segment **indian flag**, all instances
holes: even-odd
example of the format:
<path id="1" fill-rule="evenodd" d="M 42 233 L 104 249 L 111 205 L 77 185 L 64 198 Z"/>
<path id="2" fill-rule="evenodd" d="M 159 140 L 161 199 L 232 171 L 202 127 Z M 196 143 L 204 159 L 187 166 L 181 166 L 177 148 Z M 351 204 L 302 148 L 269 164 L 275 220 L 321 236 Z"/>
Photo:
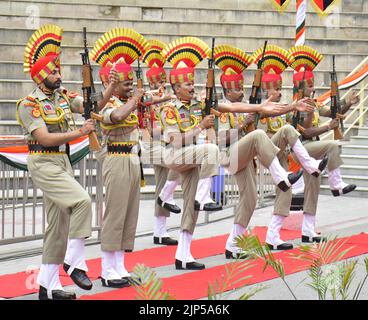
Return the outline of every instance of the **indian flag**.
<path id="1" fill-rule="evenodd" d="M 7 164 L 19 169 L 27 171 L 27 160 L 29 152 L 28 146 L 22 136 L 2 136 L 0 139 L 0 160 Z M 84 136 L 70 142 L 70 153 L 72 165 L 79 162 L 82 159 L 89 153 L 89 141 L 88 136 Z M 5 146 L 8 144 L 17 144 L 10 146 Z"/>

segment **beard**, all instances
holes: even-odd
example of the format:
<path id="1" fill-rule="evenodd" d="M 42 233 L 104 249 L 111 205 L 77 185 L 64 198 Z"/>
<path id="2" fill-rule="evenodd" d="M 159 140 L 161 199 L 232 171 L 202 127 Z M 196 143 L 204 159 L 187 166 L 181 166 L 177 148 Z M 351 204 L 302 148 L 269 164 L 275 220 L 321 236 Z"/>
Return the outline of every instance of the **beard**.
<path id="1" fill-rule="evenodd" d="M 50 81 L 46 79 L 45 78 L 44 83 L 45 87 L 50 90 L 55 90 L 60 88 L 62 81 L 60 80 L 53 82 Z"/>

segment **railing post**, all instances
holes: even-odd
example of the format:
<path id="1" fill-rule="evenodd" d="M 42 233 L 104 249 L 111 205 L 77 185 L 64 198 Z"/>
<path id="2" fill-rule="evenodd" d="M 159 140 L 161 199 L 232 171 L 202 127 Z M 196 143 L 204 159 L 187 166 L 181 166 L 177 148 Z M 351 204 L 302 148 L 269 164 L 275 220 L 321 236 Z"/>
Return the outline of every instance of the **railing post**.
<path id="1" fill-rule="evenodd" d="M 365 84 L 366 80 L 364 80 L 361 82 L 360 89 L 360 101 L 362 102 L 365 96 Z M 365 116 L 362 116 L 359 120 L 359 127 L 364 127 L 365 123 Z M 360 117 L 364 111 L 364 103 L 361 103 L 360 106 L 359 111 L 359 115 Z"/>

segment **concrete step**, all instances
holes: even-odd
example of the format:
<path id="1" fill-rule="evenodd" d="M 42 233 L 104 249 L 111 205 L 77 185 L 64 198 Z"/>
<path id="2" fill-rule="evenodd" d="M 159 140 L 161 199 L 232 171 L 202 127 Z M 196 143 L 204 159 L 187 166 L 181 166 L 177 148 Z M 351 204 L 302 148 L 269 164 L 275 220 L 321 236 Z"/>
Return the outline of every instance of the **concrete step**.
<path id="1" fill-rule="evenodd" d="M 157 30 L 155 26 L 157 22 L 153 22 L 151 27 L 145 32 L 137 28 L 135 29 L 149 39 L 155 37 L 157 37 L 163 41 L 168 42 L 173 40 L 181 36 L 185 36 L 190 35 L 199 37 L 210 45 L 212 37 L 216 37 L 218 44 L 223 43 L 229 43 L 241 48 L 248 52 L 252 52 L 259 48 L 264 44 L 264 40 L 268 40 L 271 43 L 277 43 L 279 46 L 287 48 L 293 45 L 294 37 L 293 33 L 288 35 L 276 36 L 269 35 L 263 36 L 258 36 L 257 33 L 248 33 L 248 32 L 237 34 L 230 31 L 226 34 L 209 31 L 205 32 L 191 28 L 187 30 L 175 30 L 176 28 L 169 26 L 163 30 Z M 323 52 L 340 52 L 342 44 L 345 48 L 345 52 L 366 54 L 365 39 L 345 38 L 340 36 L 336 37 L 327 36 L 323 37 L 314 36 L 308 38 L 308 44 L 313 47 L 318 49 Z M 2 43 L 14 44 L 14 39 L 18 39 L 15 43 L 24 45 L 35 30 L 24 28 L 14 28 L 0 28 L 0 39 L 2 39 Z M 77 46 L 79 47 L 83 45 L 83 38 L 82 29 L 71 29 L 66 27 L 63 36 L 63 45 Z M 106 29 L 102 29 L 100 32 L 88 31 L 88 43 L 92 46 Z"/>
<path id="2" fill-rule="evenodd" d="M 165 33 L 169 30 L 178 34 L 190 34 L 194 31 L 197 34 L 208 34 L 212 33 L 222 37 L 231 34 L 239 35 L 244 34 L 256 34 L 262 37 L 288 37 L 295 34 L 295 24 L 285 20 L 275 24 L 271 24 L 267 21 L 267 28 L 265 28 L 263 23 L 259 23 L 259 19 L 257 23 L 250 23 L 244 24 L 243 21 L 235 22 L 231 20 L 225 21 L 208 21 L 205 17 L 196 21 L 181 21 L 179 24 L 174 15 L 167 19 L 157 20 L 145 20 L 130 17 L 124 18 L 124 27 L 132 28 L 144 34 L 148 34 L 153 30 L 160 33 Z M 120 21 L 117 19 L 112 19 L 96 18 L 90 15 L 88 18 L 73 16 L 63 17 L 57 16 L 39 16 L 43 24 L 52 23 L 69 30 L 78 30 L 83 26 L 87 27 L 88 32 L 103 32 L 108 30 L 117 26 Z M 340 28 L 326 28 L 326 25 L 308 25 L 308 32 L 315 38 L 321 38 L 368 39 L 368 28 L 365 26 L 344 26 L 344 23 L 340 21 Z M 28 15 L 1 14 L 0 17 L 0 28 L 6 28 L 10 25 L 14 29 L 26 27 Z"/>
<path id="3" fill-rule="evenodd" d="M 32 7 L 27 11 L 36 12 L 42 16 L 66 16 L 68 12 L 78 12 L 78 16 L 86 18 L 92 17 L 101 18 L 124 18 L 165 20 L 174 17 L 179 21 L 200 21 L 217 22 L 232 21 L 240 23 L 243 21 L 249 21 L 248 23 L 263 21 L 266 23 L 281 23 L 286 21 L 291 22 L 295 21 L 295 4 L 289 5 L 288 10 L 281 15 L 275 9 L 270 2 L 265 1 L 249 0 L 244 5 L 244 0 L 238 0 L 216 1 L 208 0 L 199 2 L 192 0 L 181 1 L 177 0 L 173 1 L 169 0 L 162 1 L 158 0 L 150 1 L 148 6 L 146 0 L 132 0 L 117 4 L 116 1 L 106 1 L 102 0 L 94 1 L 53 1 L 53 2 L 41 0 L 31 1 L 20 1 L 2 1 L 0 4 L 0 12 L 7 14 L 26 14 L 26 7 Z M 364 20 L 359 18 L 368 12 L 367 4 L 362 0 L 358 1 L 350 0 L 350 3 L 345 1 L 338 7 L 339 19 L 342 25 L 365 25 Z M 313 25 L 338 23 L 332 19 L 321 19 L 315 11 L 309 5 L 307 16 L 308 24 Z M 43 5 L 46 1 L 49 5 Z M 177 14 L 182 11 L 183 14 Z"/>
<path id="4" fill-rule="evenodd" d="M 368 176 L 368 165 L 349 165 L 345 164 L 340 167 L 341 169 L 341 173 L 344 175 L 364 176 Z"/>
<path id="5" fill-rule="evenodd" d="M 358 129 L 358 135 L 362 137 L 365 136 L 363 137 L 368 137 L 368 128 L 366 127 L 361 127 L 359 128 Z"/>
<path id="6" fill-rule="evenodd" d="M 360 187 L 363 187 L 368 188 L 368 176 L 356 175 L 348 175 L 342 174 L 342 178 L 345 183 L 350 184 L 354 184 Z M 322 176 L 322 180 L 321 185 L 328 185 L 328 182 L 327 175 Z"/>
<path id="7" fill-rule="evenodd" d="M 360 155 L 351 155 L 341 154 L 342 161 L 344 162 L 344 165 L 351 165 L 349 166 L 361 165 L 368 166 L 368 156 Z"/>
<path id="8" fill-rule="evenodd" d="M 8 61 L 0 61 L 1 68 L 0 69 L 0 79 L 5 79 L 28 80 L 30 75 L 23 72 L 23 62 L 19 61 L 18 62 Z M 62 74 L 63 80 L 72 80 L 77 81 L 81 79 L 81 63 L 74 63 L 62 62 Z M 330 74 L 331 70 L 327 69 L 319 69 L 315 73 L 315 83 L 328 85 L 330 82 Z M 196 80 L 203 83 L 207 76 L 207 67 L 201 64 L 200 66 L 196 68 Z M 253 63 L 244 74 L 245 78 L 245 83 L 252 83 L 256 67 Z M 290 67 L 283 72 L 283 79 L 284 83 L 292 83 L 293 71 Z M 349 74 L 351 70 L 345 69 L 337 72 L 338 79 L 344 79 Z M 99 80 L 98 72 L 99 70 L 99 66 L 93 63 L 93 77 L 95 80 Z M 218 83 L 221 71 L 216 67 L 216 80 Z M 167 74 L 170 72 L 171 68 L 167 63 L 165 67 Z M 142 67 L 143 74 L 146 82 L 145 76 L 147 69 L 146 67 Z"/>
<path id="9" fill-rule="evenodd" d="M 354 145 L 357 145 L 368 146 L 368 136 L 351 136 L 350 139 L 350 143 Z"/>
<path id="10" fill-rule="evenodd" d="M 345 155 L 368 155 L 368 146 L 356 145 L 345 145 L 344 144 L 342 153 Z"/>
<path id="11" fill-rule="evenodd" d="M 347 197 L 366 198 L 368 195 L 368 188 L 364 187 L 357 186 L 357 187 L 354 191 L 347 194 L 343 195 L 343 197 Z M 334 198 L 328 185 L 321 185 L 320 188 L 320 194 L 325 195 L 329 195 L 332 197 L 331 200 Z"/>

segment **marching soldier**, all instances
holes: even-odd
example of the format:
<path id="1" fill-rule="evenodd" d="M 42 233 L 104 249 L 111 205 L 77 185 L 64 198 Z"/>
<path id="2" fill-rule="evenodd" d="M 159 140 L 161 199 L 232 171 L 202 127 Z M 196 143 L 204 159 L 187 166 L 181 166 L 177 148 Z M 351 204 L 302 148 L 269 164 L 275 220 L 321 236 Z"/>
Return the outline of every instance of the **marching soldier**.
<path id="1" fill-rule="evenodd" d="M 184 202 L 183 214 L 181 222 L 181 228 L 176 255 L 175 268 L 193 270 L 206 268 L 204 264 L 196 262 L 190 251 L 191 241 L 198 215 L 198 211 L 205 209 L 216 210 L 220 208 L 217 204 L 201 202 L 202 198 L 196 198 L 197 187 L 201 182 L 211 180 L 211 177 L 217 175 L 218 169 L 218 147 L 213 144 L 196 145 L 196 140 L 201 131 L 214 125 L 214 116 L 209 115 L 202 118 L 202 105 L 194 99 L 194 67 L 201 61 L 208 56 L 209 50 L 208 46 L 198 38 L 190 37 L 185 37 L 176 40 L 169 44 L 163 49 L 162 54 L 173 67 L 170 73 L 170 82 L 177 98 L 161 106 L 161 119 L 164 130 L 164 140 L 167 144 L 164 154 L 165 164 L 171 169 L 181 174 Z M 208 193 L 209 189 L 203 192 Z"/>
<path id="2" fill-rule="evenodd" d="M 139 141 L 138 118 L 136 114 L 137 106 L 144 93 L 144 89 L 138 89 L 133 95 L 133 72 L 131 64 L 148 49 L 148 44 L 144 37 L 132 29 L 122 28 L 115 28 L 104 34 L 96 43 L 91 53 L 92 58 L 105 68 L 113 68 L 118 75 L 119 81 L 115 88 L 111 99 L 102 110 L 103 119 L 101 126 L 107 147 L 107 153 L 102 165 L 104 183 L 106 187 L 105 206 L 101 234 L 102 266 L 101 280 L 103 286 L 120 288 L 130 285 L 131 278 L 130 273 L 126 270 L 124 261 L 125 253 L 133 251 L 138 217 L 140 193 L 140 181 L 141 177 L 140 164 L 138 153 Z"/>
<path id="3" fill-rule="evenodd" d="M 156 200 L 154 218 L 154 236 L 153 240 L 155 244 L 172 245 L 178 245 L 177 240 L 171 238 L 167 232 L 166 221 L 167 217 L 170 217 L 170 212 L 180 213 L 181 209 L 175 204 L 173 196 L 176 188 L 179 182 L 179 174 L 172 170 L 169 170 L 165 165 L 163 159 L 163 153 L 165 146 L 164 142 L 161 140 L 162 128 L 159 115 L 160 113 L 159 109 L 162 104 L 152 104 L 151 109 L 150 118 L 148 124 L 150 133 L 146 140 L 143 140 L 142 153 L 143 160 L 149 158 L 149 163 L 153 163 L 156 184 L 155 197 Z M 142 61 L 146 63 L 149 68 L 146 74 L 150 89 L 155 96 L 164 98 L 168 100 L 176 97 L 168 93 L 165 94 L 165 86 L 167 81 L 166 77 L 166 73 L 164 69 L 165 60 L 161 54 L 161 52 L 165 45 L 164 43 L 158 40 L 149 40 L 150 47 L 142 58 Z"/>
<path id="4" fill-rule="evenodd" d="M 287 172 L 282 168 L 277 157 L 280 149 L 271 141 L 263 131 L 259 130 L 246 134 L 246 126 L 253 122 L 254 115 L 250 114 L 245 118 L 243 114 L 232 112 L 230 107 L 230 112 L 222 113 L 219 118 L 219 139 L 221 154 L 221 162 L 229 172 L 234 174 L 239 188 L 239 203 L 235 211 L 234 223 L 226 244 L 225 257 L 228 259 L 245 257 L 235 243 L 235 238 L 244 232 L 249 223 L 255 209 L 257 200 L 256 175 L 253 159 L 256 155 L 263 165 L 268 168 L 274 181 L 282 191 L 287 192 L 289 188 L 301 175 L 302 171 L 288 176 Z M 234 104 L 242 102 L 244 95 L 244 78 L 242 72 L 252 63 L 253 59 L 240 49 L 227 45 L 220 45 L 215 48 L 215 64 L 223 70 L 220 79 L 226 101 L 219 104 L 219 109 L 223 111 L 223 104 Z M 243 111 L 250 112 L 256 111 L 267 114 L 280 114 L 285 108 L 278 109 L 274 107 L 270 110 L 262 106 L 243 104 Z M 235 134 L 232 139 L 232 132 Z"/>
<path id="5" fill-rule="evenodd" d="M 303 144 L 309 155 L 316 159 L 328 158 L 327 167 L 330 187 L 333 194 L 337 190 L 341 190 L 341 193 L 347 193 L 352 191 L 357 187 L 354 185 L 347 185 L 342 180 L 340 170 L 342 163 L 338 144 L 333 141 L 318 141 L 318 135 L 331 130 L 338 125 L 338 121 L 332 121 L 327 125 L 322 127 L 318 127 L 319 119 L 319 111 L 326 109 L 318 107 L 315 111 L 307 113 L 301 113 L 300 131 L 301 130 Z M 294 92 L 299 89 L 301 82 L 305 82 L 302 84 L 304 97 L 312 97 L 314 90 L 314 79 L 313 70 L 323 58 L 317 51 L 307 46 L 295 46 L 288 51 L 291 55 L 290 66 L 296 71 L 293 76 Z M 304 172 L 303 177 L 305 185 L 304 192 L 304 206 L 302 229 L 302 242 L 319 242 L 324 239 L 315 232 L 315 219 L 321 180 L 321 176 L 316 178 Z M 291 197 L 289 203 L 285 203 L 285 211 L 281 210 L 273 215 L 271 222 L 268 229 L 266 241 L 271 244 L 280 240 L 279 232 L 282 222 L 289 214 L 289 210 L 291 202 Z M 300 164 L 300 159 L 293 158 Z M 277 94 L 273 96 L 277 99 Z M 292 155 L 296 152 L 294 149 Z M 289 247 L 293 245 L 289 244 Z"/>
<path id="6" fill-rule="evenodd" d="M 270 136 L 273 143 L 281 149 L 278 155 L 279 160 L 283 167 L 287 170 L 289 149 L 291 148 L 300 163 L 307 173 L 317 178 L 327 165 L 327 156 L 320 162 L 310 157 L 300 140 L 300 133 L 293 127 L 285 122 L 283 117 L 281 115 L 274 117 L 266 117 L 267 133 Z M 268 45 L 264 55 L 264 67 L 262 79 L 262 89 L 265 94 L 267 99 L 271 98 L 275 102 L 280 102 L 281 98 L 282 82 L 281 74 L 291 63 L 293 58 L 288 51 L 275 45 Z M 281 250 L 292 249 L 294 245 L 282 241 L 279 236 L 279 232 L 284 218 L 283 217 L 289 214 L 292 197 L 291 188 L 286 192 L 280 192 L 276 189 L 276 196 L 273 215 L 267 235 L 266 242 L 270 248 Z M 261 59 L 263 47 L 254 53 L 253 57 L 256 63 Z"/>
<path id="7" fill-rule="evenodd" d="M 92 283 L 86 274 L 87 268 L 84 256 L 84 242 L 91 234 L 91 219 L 92 215 L 91 200 L 88 194 L 74 178 L 69 156 L 69 142 L 90 133 L 95 129 L 93 120 L 87 120 L 79 130 L 75 126 L 73 113 L 83 113 L 83 99 L 75 92 L 70 92 L 61 86 L 62 81 L 60 73 L 60 47 L 63 31 L 60 27 L 53 25 L 45 25 L 36 31 L 30 39 L 25 50 L 24 71 L 29 72 L 37 87 L 26 97 L 17 102 L 16 115 L 17 119 L 24 131 L 29 148 L 29 154 L 27 165 L 33 181 L 42 191 L 44 195 L 48 226 L 45 232 L 43 248 L 42 263 L 37 280 L 40 286 L 39 293 L 39 300 L 69 300 L 76 299 L 75 293 L 64 291 L 59 279 L 59 265 L 64 263 L 64 269 L 78 286 L 86 290 L 92 289 Z"/>

